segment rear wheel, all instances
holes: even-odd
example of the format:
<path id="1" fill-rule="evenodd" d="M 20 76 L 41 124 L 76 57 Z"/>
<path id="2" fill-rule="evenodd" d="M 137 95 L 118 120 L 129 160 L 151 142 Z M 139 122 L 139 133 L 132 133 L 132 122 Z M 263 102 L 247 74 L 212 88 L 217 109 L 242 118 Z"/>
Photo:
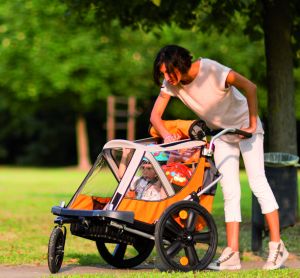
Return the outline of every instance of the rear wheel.
<path id="1" fill-rule="evenodd" d="M 166 270 L 173 270 L 188 271 L 205 269 L 212 260 L 216 252 L 217 244 L 217 229 L 214 220 L 207 210 L 194 201 L 182 201 L 172 205 L 165 211 L 156 225 L 155 234 L 155 245 L 161 260 L 163 269 Z"/>
<path id="2" fill-rule="evenodd" d="M 100 239 L 96 241 L 96 245 L 99 252 L 102 258 L 109 264 L 115 267 L 120 268 L 129 268 L 134 267 L 142 263 L 151 253 L 154 247 L 154 241 L 143 237 L 137 236 L 135 242 L 132 246 L 126 243 L 109 243 L 104 239 Z"/>
<path id="3" fill-rule="evenodd" d="M 49 240 L 48 249 L 48 266 L 51 273 L 57 273 L 60 269 L 63 261 L 64 253 L 65 237 L 66 229 L 64 226 L 64 232 L 61 227 L 55 227 L 52 232 Z"/>

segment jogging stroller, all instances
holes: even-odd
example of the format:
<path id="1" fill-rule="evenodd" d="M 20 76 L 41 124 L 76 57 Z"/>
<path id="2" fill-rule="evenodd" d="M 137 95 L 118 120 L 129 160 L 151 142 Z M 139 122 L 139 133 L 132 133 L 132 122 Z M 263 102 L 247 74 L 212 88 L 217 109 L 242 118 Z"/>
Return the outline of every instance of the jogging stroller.
<path id="1" fill-rule="evenodd" d="M 217 183 L 222 177 L 213 163 L 214 140 L 226 133 L 235 133 L 249 136 L 238 129 L 226 129 L 215 132 L 208 144 L 207 137 L 209 131 L 202 121 L 165 121 L 166 126 L 171 130 L 180 133 L 182 140 L 167 144 L 162 144 L 161 139 L 154 129 L 149 130 L 152 137 L 135 141 L 119 140 L 113 140 L 106 143 L 94 164 L 67 205 L 63 203 L 59 206 L 52 207 L 52 213 L 58 217 L 54 220 L 55 226 L 49 239 L 48 252 L 48 264 L 51 274 L 59 271 L 63 261 L 67 230 L 65 224 L 70 224 L 70 231 L 72 235 L 95 241 L 99 253 L 108 264 L 118 268 L 131 268 L 143 263 L 151 253 L 155 245 L 163 269 L 184 271 L 199 270 L 205 269 L 215 256 L 218 240 L 217 228 L 211 213 Z M 151 168 L 156 173 L 152 184 L 145 182 L 144 191 L 136 192 L 135 186 L 142 178 L 146 166 Z"/>

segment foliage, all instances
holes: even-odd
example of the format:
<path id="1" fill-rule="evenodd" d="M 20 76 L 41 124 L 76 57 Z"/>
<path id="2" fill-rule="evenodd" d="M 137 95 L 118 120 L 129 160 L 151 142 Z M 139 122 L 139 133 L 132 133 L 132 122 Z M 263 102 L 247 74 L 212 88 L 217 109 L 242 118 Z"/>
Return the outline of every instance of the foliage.
<path id="1" fill-rule="evenodd" d="M 137 36 L 132 36 L 126 31 L 121 34 L 121 29 L 116 23 L 112 22 L 109 29 L 109 34 L 100 34 L 86 22 L 82 24 L 75 24 L 72 20 L 68 20 L 65 6 L 58 1 L 27 1 L 25 5 L 23 1 L 2 1 L 0 6 L 2 35 L 0 83 L 4 90 L 11 89 L 19 100 L 28 99 L 37 100 L 42 95 L 58 99 L 62 97 L 68 97 L 71 105 L 77 110 L 83 110 L 97 100 L 105 98 L 107 95 L 122 92 L 129 86 L 139 88 L 140 82 L 131 84 L 129 79 L 134 77 L 131 68 L 127 66 L 127 79 L 122 78 L 123 68 L 112 66 L 120 63 L 144 66 L 142 54 L 136 52 L 132 46 L 136 43 Z M 124 42 L 126 36 L 127 47 L 121 47 L 120 42 Z M 20 15 L 16 18 L 12 16 L 16 11 Z"/>
<path id="2" fill-rule="evenodd" d="M 204 0 L 200 1 L 192 0 L 193 1 L 178 0 L 174 1 L 170 0 L 146 0 L 126 1 L 118 0 L 114 1 L 104 0 L 99 1 L 89 0 L 85 1 L 69 0 L 63 0 L 68 4 L 71 13 L 83 18 L 87 15 L 94 17 L 94 21 L 99 26 L 103 28 L 107 23 L 113 19 L 118 18 L 123 26 L 130 26 L 135 29 L 141 27 L 147 31 L 151 30 L 156 26 L 170 25 L 175 22 L 183 29 L 194 28 L 205 32 L 213 29 L 217 29 L 219 33 L 224 32 L 228 34 L 235 32 L 237 24 L 242 24 L 245 34 L 249 35 L 251 40 L 259 40 L 263 38 L 263 1 L 246 0 L 238 1 L 231 0 L 229 1 Z M 299 58 L 300 44 L 300 6 L 299 1 L 295 0 L 289 1 L 292 21 L 292 38 L 295 56 Z"/>
<path id="3" fill-rule="evenodd" d="M 251 79 L 258 85 L 260 115 L 266 117 L 266 97 L 264 47 L 262 40 L 254 41 L 242 35 L 249 18 L 244 14 L 235 13 L 233 19 L 235 24 L 221 34 L 209 23 L 210 1 L 201 1 L 202 5 L 195 9 L 190 21 L 184 23 L 184 16 L 197 5 L 198 1 L 189 1 L 185 8 L 183 1 L 120 1 L 116 2 L 106 1 L 69 1 L 5 0 L 0 2 L 0 92 L 1 96 L 0 109 L 0 159 L 1 163 L 41 165 L 63 165 L 76 163 L 75 121 L 77 113 L 83 113 L 88 119 L 88 125 L 91 141 L 92 158 L 96 156 L 105 142 L 105 131 L 103 127 L 106 120 L 106 97 L 111 94 L 123 96 L 134 95 L 138 98 L 138 138 L 146 137 L 150 111 L 159 89 L 152 83 L 152 65 L 155 54 L 162 45 L 177 43 L 191 50 L 195 58 L 200 57 L 207 57 L 218 60 Z M 164 117 L 190 119 L 196 116 L 177 100 L 173 100 Z M 147 13 L 159 21 L 150 23 L 143 18 Z M 185 31 L 179 27 L 192 26 L 197 21 L 197 25 Z M 124 11 L 124 16 L 117 20 L 113 18 Z M 295 74 L 299 83 L 300 72 L 295 68 Z M 110 9 L 113 14 L 109 16 L 105 9 Z M 142 5 L 146 5 L 140 12 L 136 12 Z M 210 29 L 209 34 L 199 30 Z M 161 12 L 165 9 L 165 17 L 161 17 Z M 73 16 L 78 13 L 81 20 Z M 125 27 L 133 23 L 133 28 Z M 99 24 L 95 26 L 95 17 Z M 180 9 L 186 11 L 179 14 Z"/>
<path id="4" fill-rule="evenodd" d="M 106 112 L 101 106 L 101 101 L 111 94 L 118 95 L 134 94 L 146 97 L 143 92 L 151 82 L 150 78 L 146 83 L 143 77 L 151 71 L 145 64 L 147 56 L 152 55 L 148 50 L 147 40 L 155 40 L 153 36 L 137 34 L 123 29 L 115 22 L 109 23 L 109 31 L 99 34 L 86 20 L 84 24 L 77 24 L 67 17 L 66 6 L 59 1 L 18 1 L 1 1 L 0 6 L 0 75 L 0 91 L 2 98 L 0 106 L 1 122 L 2 129 L 0 133 L 0 159 L 8 163 L 53 164 L 53 158 L 56 158 L 55 164 L 73 164 L 74 159 L 69 154 L 58 151 L 64 148 L 65 138 L 72 142 L 70 146 L 75 153 L 74 138 L 68 139 L 75 134 L 74 128 L 76 113 L 90 113 L 96 111 Z M 136 50 L 133 46 L 137 44 L 143 39 L 144 49 Z M 52 153 L 59 153 L 68 158 L 65 162 Z M 61 132 L 62 124 L 67 127 Z M 55 105 L 57 113 L 53 114 Z M 60 133 L 61 139 L 57 140 Z M 143 55 L 138 51 L 144 51 Z M 125 68 L 126 74 L 124 79 Z"/>
<path id="5" fill-rule="evenodd" d="M 297 141 L 295 111 L 294 105 L 295 99 L 295 93 L 293 73 L 293 57 L 296 62 L 300 49 L 300 38 L 299 34 L 300 26 L 300 6 L 299 1 L 293 0 L 286 2 L 278 0 L 269 0 L 255 1 L 251 0 L 235 1 L 222 1 L 208 0 L 196 1 L 172 0 L 150 1 L 150 0 L 125 2 L 120 0 L 112 2 L 105 0 L 100 1 L 88 0 L 84 2 L 73 0 L 65 0 L 73 14 L 77 14 L 81 16 L 90 15 L 94 16 L 94 22 L 102 28 L 104 22 L 117 18 L 125 26 L 131 26 L 135 29 L 139 26 L 147 31 L 151 30 L 156 26 L 170 25 L 175 22 L 179 26 L 186 29 L 191 28 L 202 31 L 207 33 L 212 30 L 216 30 L 221 33 L 230 35 L 235 32 L 237 27 L 242 27 L 243 32 L 252 40 L 258 40 L 264 37 L 267 66 L 268 101 L 269 113 L 268 117 L 270 137 L 277 137 L 276 141 L 272 140 L 268 142 L 272 151 L 280 151 L 297 153 Z M 282 132 L 289 124 L 290 128 L 288 133 Z M 273 27 L 277 24 L 280 29 Z M 285 144 L 289 139 L 290 145 Z M 281 46 L 276 46 L 277 41 Z M 286 111 L 286 107 L 291 108 Z"/>
<path id="6" fill-rule="evenodd" d="M 194 29 L 183 31 L 174 24 L 153 29 L 150 33 L 123 27 L 115 20 L 107 22 L 104 29 L 96 29 L 89 13 L 79 24 L 71 15 L 64 4 L 59 1 L 52 1 L 46 5 L 45 1 L 6 1 L 0 2 L 0 57 L 0 92 L 2 96 L 0 107 L 0 121 L 2 128 L 0 135 L 0 160 L 7 163 L 46 165 L 63 165 L 76 163 L 74 129 L 76 114 L 83 113 L 87 116 L 93 114 L 95 119 L 89 122 L 91 134 L 98 130 L 98 136 L 94 136 L 91 148 L 95 158 L 106 138 L 100 131 L 105 120 L 105 99 L 107 95 L 137 95 L 141 115 L 138 119 L 139 137 L 146 137 L 150 109 L 158 92 L 152 81 L 152 66 L 153 58 L 161 45 L 177 42 L 192 50 L 195 58 L 202 56 L 219 60 L 253 79 L 261 85 L 261 96 L 265 95 L 264 78 L 263 46 L 261 42 L 250 44 L 246 38 L 241 39 L 241 30 L 237 30 L 230 37 L 213 32 L 208 36 Z M 194 114 L 177 101 L 173 102 L 165 116 L 169 118 L 194 118 Z M 265 106 L 265 101 L 260 101 L 262 112 Z M 246 51 L 239 53 L 240 47 Z M 13 16 L 17 10 L 18 17 Z M 232 52 L 240 54 L 227 55 Z M 256 57 L 250 60 L 249 56 Z"/>

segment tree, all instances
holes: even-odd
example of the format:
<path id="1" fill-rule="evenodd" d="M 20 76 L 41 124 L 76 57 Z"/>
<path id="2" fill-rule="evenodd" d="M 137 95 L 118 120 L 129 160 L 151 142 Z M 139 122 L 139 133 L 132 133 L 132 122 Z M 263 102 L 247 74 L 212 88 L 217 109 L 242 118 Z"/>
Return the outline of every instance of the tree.
<path id="1" fill-rule="evenodd" d="M 137 29 L 141 26 L 144 30 L 148 31 L 158 26 L 175 22 L 182 28 L 196 28 L 203 31 L 207 31 L 215 28 L 221 32 L 233 33 L 237 23 L 242 25 L 245 33 L 253 39 L 264 37 L 267 66 L 268 101 L 268 131 L 270 139 L 269 144 L 270 150 L 297 154 L 297 149 L 294 82 L 293 73 L 293 61 L 300 48 L 300 3 L 296 0 L 285 1 L 277 0 L 262 0 L 258 1 L 250 0 L 232 1 L 194 0 L 187 1 L 183 0 L 143 0 L 127 1 L 117 0 L 113 1 L 105 0 L 99 1 L 89 0 L 85 1 L 65 0 L 73 14 L 78 14 L 82 17 L 92 14 L 97 25 L 103 28 L 110 20 L 118 18 L 123 26 L 130 26 Z"/>
<path id="2" fill-rule="evenodd" d="M 269 133 L 273 139 L 269 141 L 274 151 L 280 151 L 285 150 L 292 153 L 297 154 L 297 147 L 295 113 L 295 104 L 293 71 L 292 34 L 292 8 L 287 1 L 275 1 L 263 0 L 264 19 L 263 26 L 265 38 L 265 49 L 267 65 L 268 100 L 270 112 L 268 117 Z"/>
<path id="3" fill-rule="evenodd" d="M 141 39 L 139 35 L 135 35 L 120 27 L 114 20 L 107 25 L 109 32 L 96 32 L 87 19 L 82 24 L 78 24 L 69 17 L 66 11 L 66 6 L 60 1 L 23 1 L 19 0 L 13 1 L 6 0 L 0 3 L 0 58 L 0 89 L 2 97 L 0 110 L 8 111 L 15 120 L 6 122 L 17 122 L 18 127 L 11 125 L 8 131 L 4 134 L 2 129 L 1 136 L 6 136 L 9 131 L 13 135 L 20 126 L 24 129 L 24 133 L 41 133 L 41 128 L 32 124 L 24 127 L 24 120 L 30 113 L 33 117 L 46 106 L 45 102 L 59 102 L 67 104 L 66 110 L 71 110 L 75 112 L 74 128 L 76 128 L 78 152 L 78 165 L 87 165 L 89 160 L 87 134 L 82 134 L 86 129 L 84 115 L 110 94 L 123 94 L 127 92 L 126 88 L 131 87 L 131 93 L 141 94 L 146 85 L 138 80 L 132 84 L 133 76 L 136 76 L 136 68 L 143 69 L 145 58 L 130 45 L 138 43 Z M 126 74 L 127 78 L 122 78 L 124 67 L 115 67 L 111 69 L 110 64 L 122 64 L 123 61 L 127 68 Z M 1 148 L 0 157 L 8 156 L 5 148 Z M 128 37 L 126 41 L 128 48 L 120 46 L 125 43 L 124 37 Z M 31 148 L 28 143 L 27 149 L 32 152 L 34 147 Z M 42 152 L 50 152 L 45 147 Z M 98 110 L 105 110 L 101 106 Z M 2 123 L 5 127 L 9 124 Z M 18 17 L 14 17 L 17 12 Z M 40 135 L 32 135 L 36 137 Z"/>

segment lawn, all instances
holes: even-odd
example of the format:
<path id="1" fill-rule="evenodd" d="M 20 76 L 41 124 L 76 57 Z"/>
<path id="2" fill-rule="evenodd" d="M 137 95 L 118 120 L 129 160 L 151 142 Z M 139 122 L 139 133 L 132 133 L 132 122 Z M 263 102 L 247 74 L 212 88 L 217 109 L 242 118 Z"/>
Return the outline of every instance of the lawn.
<path id="1" fill-rule="evenodd" d="M 0 264 L 30 264 L 43 265 L 47 264 L 47 246 L 50 234 L 53 227 L 53 221 L 55 217 L 50 212 L 52 206 L 57 205 L 63 200 L 68 202 L 86 174 L 86 171 L 80 171 L 74 168 L 59 168 L 49 169 L 27 168 L 18 168 L 0 167 L 0 194 L 1 198 L 0 215 Z M 105 263 L 98 254 L 94 243 L 87 240 L 72 236 L 68 233 L 65 251 L 65 255 L 64 264 L 78 264 L 82 265 L 101 264 Z M 244 171 L 241 173 L 242 193 L 242 205 L 243 221 L 241 227 L 240 250 L 244 260 L 256 260 L 257 258 L 251 251 L 251 194 Z M 219 187 L 214 204 L 213 216 L 218 226 L 219 240 L 219 244 L 218 253 L 225 245 L 225 231 L 223 222 L 224 216 L 222 194 Z M 300 236 L 300 222 L 292 228 L 285 229 L 282 233 L 282 237 L 291 253 L 300 256 L 300 245 L 294 242 L 299 242 Z M 152 261 L 155 257 L 155 250 L 148 260 Z M 267 238 L 263 243 L 264 249 L 266 249 L 267 243 Z M 265 257 L 268 255 L 264 252 L 261 256 Z"/>

